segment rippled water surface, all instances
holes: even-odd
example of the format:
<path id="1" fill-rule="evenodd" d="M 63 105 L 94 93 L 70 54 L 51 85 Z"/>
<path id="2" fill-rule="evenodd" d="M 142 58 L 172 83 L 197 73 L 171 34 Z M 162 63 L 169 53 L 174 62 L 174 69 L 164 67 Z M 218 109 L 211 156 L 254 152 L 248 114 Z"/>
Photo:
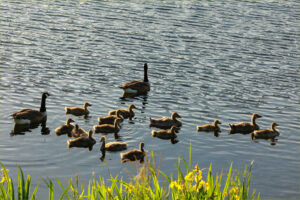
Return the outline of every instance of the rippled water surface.
<path id="1" fill-rule="evenodd" d="M 109 110 L 134 104 L 138 107 L 135 118 L 131 121 L 125 121 L 120 132 L 121 140 L 126 141 L 130 149 L 137 147 L 140 141 L 144 141 L 146 150 L 155 152 L 161 159 L 161 170 L 168 174 L 177 171 L 175 167 L 179 154 L 187 159 L 190 142 L 192 146 L 192 162 L 206 169 L 212 163 L 214 172 L 229 168 L 231 162 L 240 171 L 254 159 L 251 184 L 264 199 L 299 199 L 300 162 L 299 155 L 299 11 L 299 2 L 288 1 L 270 2 L 204 2 L 193 1 L 175 2 L 131 2 L 71 1 L 1 1 L 1 61 L 1 88 L 0 151 L 1 161 L 9 169 L 12 176 L 16 177 L 16 164 L 20 164 L 26 173 L 32 172 L 34 178 L 33 185 L 40 183 L 40 196 L 46 195 L 47 190 L 40 177 L 58 178 L 64 180 L 78 173 L 81 181 L 90 180 L 93 172 L 97 175 L 108 177 L 108 168 L 111 173 L 127 177 L 127 168 L 132 169 L 130 164 L 120 164 L 120 153 L 107 153 L 105 159 L 106 167 L 99 159 L 101 155 L 99 139 L 100 135 L 96 135 L 97 143 L 91 152 L 86 149 L 68 149 L 66 136 L 57 137 L 54 131 L 56 127 L 64 123 L 67 117 L 64 113 L 64 107 L 82 105 L 86 100 L 92 104 L 90 118 L 73 117 L 76 123 L 87 130 L 97 123 L 97 117 L 106 115 Z M 48 120 L 45 129 L 40 126 L 20 135 L 11 135 L 14 125 L 9 115 L 22 108 L 39 108 L 41 95 L 46 90 L 52 95 L 47 99 Z M 268 128 L 273 120 L 279 124 L 280 135 L 275 142 L 264 140 L 252 141 L 249 135 L 228 135 L 228 123 L 248 121 L 254 112 L 264 116 L 257 121 L 261 128 Z M 178 143 L 172 144 L 168 141 L 152 138 L 149 117 L 169 116 L 175 110 L 182 116 L 183 125 L 178 135 Z M 118 86 L 129 80 L 143 78 L 143 62 L 148 62 L 151 90 L 147 96 L 121 99 L 122 93 Z M 222 122 L 220 135 L 216 137 L 211 133 L 196 132 L 196 125 L 211 123 L 216 118 Z M 107 135 L 107 141 L 114 141 L 113 135 Z"/>

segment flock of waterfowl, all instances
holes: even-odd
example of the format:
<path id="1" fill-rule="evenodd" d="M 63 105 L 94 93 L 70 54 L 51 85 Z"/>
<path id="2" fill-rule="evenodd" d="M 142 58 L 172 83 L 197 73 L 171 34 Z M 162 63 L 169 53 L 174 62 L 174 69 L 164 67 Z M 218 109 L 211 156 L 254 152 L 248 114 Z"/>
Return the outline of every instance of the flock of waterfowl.
<path id="1" fill-rule="evenodd" d="M 92 135 L 99 133 L 106 134 L 113 133 L 116 140 L 118 137 L 118 133 L 121 128 L 121 123 L 126 119 L 132 119 L 135 115 L 133 109 L 136 109 L 135 105 L 131 104 L 127 109 L 117 109 L 108 112 L 108 116 L 102 117 L 98 117 L 98 124 L 93 126 L 93 130 L 86 131 L 79 127 L 78 124 L 73 125 L 74 119 L 68 118 L 65 124 L 58 127 L 55 130 L 57 137 L 64 134 L 74 138 L 67 141 L 69 148 L 76 147 L 86 147 L 90 149 L 96 142 Z M 171 117 L 164 117 L 156 119 L 150 118 L 150 126 L 156 127 L 162 130 L 152 131 L 152 136 L 158 138 L 171 140 L 172 144 L 176 142 L 175 139 L 179 130 L 183 123 L 177 119 L 181 116 L 177 112 L 173 112 Z M 260 129 L 256 123 L 256 119 L 262 117 L 254 112 L 251 119 L 251 123 L 245 123 L 229 124 L 230 129 L 228 133 L 232 134 L 237 133 L 247 134 L 251 133 L 252 139 L 260 138 L 267 139 L 273 139 L 280 134 L 275 128 L 277 124 L 273 122 L 270 129 Z M 39 124 L 46 120 L 47 116 L 46 107 L 46 98 L 50 95 L 46 92 L 42 94 L 40 110 L 27 109 L 23 109 L 12 114 L 11 115 L 13 118 L 16 125 Z M 131 81 L 124 84 L 120 87 L 124 90 L 124 94 L 144 95 L 150 90 L 150 86 L 147 73 L 148 69 L 147 62 L 144 65 L 144 80 L 140 81 Z M 118 141 L 106 143 L 106 137 L 101 135 L 101 140 L 102 144 L 100 149 L 103 155 L 102 158 L 103 160 L 106 151 L 122 151 L 127 149 L 127 143 Z M 132 161 L 138 160 L 142 162 L 145 155 L 144 147 L 144 143 L 140 142 L 140 148 L 131 150 L 125 153 L 121 153 L 121 162 Z M 92 105 L 86 101 L 82 107 L 65 107 L 65 115 L 70 114 L 76 116 L 87 116 L 89 113 L 88 107 Z M 197 131 L 204 131 L 217 133 L 221 131 L 219 125 L 222 123 L 218 120 L 215 120 L 213 124 L 208 124 L 195 127 Z"/>

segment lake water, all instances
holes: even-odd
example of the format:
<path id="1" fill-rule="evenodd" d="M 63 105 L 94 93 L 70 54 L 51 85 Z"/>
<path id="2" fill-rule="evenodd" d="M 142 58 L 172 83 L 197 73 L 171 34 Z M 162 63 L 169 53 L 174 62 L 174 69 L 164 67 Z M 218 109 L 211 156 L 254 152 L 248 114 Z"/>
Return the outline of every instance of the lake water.
<path id="1" fill-rule="evenodd" d="M 100 135 L 96 135 L 97 142 L 91 153 L 86 149 L 68 149 L 66 136 L 56 137 L 54 129 L 66 121 L 67 117 L 64 113 L 64 106 L 80 106 L 86 101 L 92 103 L 90 118 L 72 117 L 79 126 L 87 130 L 97 123 L 97 117 L 106 115 L 109 110 L 117 108 L 124 108 L 133 103 L 138 108 L 132 121 L 125 121 L 119 134 L 122 141 L 126 141 L 130 149 L 138 147 L 139 142 L 145 142 L 145 149 L 150 152 L 154 151 L 157 157 L 161 159 L 161 170 L 167 174 L 176 172 L 178 155 L 188 159 L 190 142 L 192 146 L 192 165 L 199 163 L 200 168 L 207 168 L 212 163 L 214 173 L 229 169 L 231 161 L 234 168 L 241 171 L 254 160 L 251 187 L 261 194 L 262 199 L 300 199 L 299 114 L 299 1 L 255 2 L 158 1 L 142 2 L 62 1 L 1 1 L 1 59 L 1 79 L 0 160 L 10 170 L 10 174 L 16 179 L 18 163 L 26 173 L 33 173 L 33 185 L 39 184 L 39 197 L 47 194 L 47 189 L 40 177 L 65 180 L 78 174 L 81 181 L 88 181 L 94 174 L 108 178 L 108 172 L 128 178 L 127 168 L 131 169 L 131 163 L 120 164 L 120 153 L 107 153 L 103 163 L 100 159 Z M 47 100 L 48 121 L 45 128 L 38 127 L 27 132 L 23 135 L 11 135 L 14 125 L 9 115 L 22 108 L 39 108 L 41 95 L 45 90 L 51 95 Z M 267 140 L 252 141 L 249 135 L 234 134 L 228 135 L 228 124 L 249 120 L 254 112 L 263 116 L 257 121 L 261 128 L 268 128 L 273 121 L 279 124 L 280 135 L 274 143 Z M 149 127 L 149 117 L 156 118 L 170 115 L 174 110 L 182 116 L 183 125 L 178 135 L 178 143 L 172 144 L 168 141 L 151 137 L 151 130 L 156 130 Z M 145 96 L 121 99 L 122 93 L 118 86 L 127 81 L 143 78 L 143 62 L 148 62 L 151 91 Z M 196 125 L 209 123 L 218 118 L 222 122 L 220 135 L 216 137 L 210 133 L 196 132 Z M 107 141 L 114 141 L 113 135 L 107 135 Z"/>

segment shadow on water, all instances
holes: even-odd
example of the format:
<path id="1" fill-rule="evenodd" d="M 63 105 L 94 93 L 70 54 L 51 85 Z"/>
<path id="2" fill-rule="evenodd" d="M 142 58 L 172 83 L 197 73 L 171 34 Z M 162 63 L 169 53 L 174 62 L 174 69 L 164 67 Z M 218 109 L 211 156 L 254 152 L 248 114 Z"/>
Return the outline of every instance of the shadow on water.
<path id="1" fill-rule="evenodd" d="M 28 132 L 31 132 L 32 129 L 34 129 L 38 128 L 41 123 L 41 134 L 44 135 L 48 135 L 50 134 L 50 130 L 47 126 L 46 124 L 47 120 L 46 118 L 43 122 L 36 124 L 32 124 L 28 125 L 30 124 L 21 125 L 15 124 L 13 129 L 10 134 L 11 136 L 20 135 L 25 135 L 27 131 Z"/>

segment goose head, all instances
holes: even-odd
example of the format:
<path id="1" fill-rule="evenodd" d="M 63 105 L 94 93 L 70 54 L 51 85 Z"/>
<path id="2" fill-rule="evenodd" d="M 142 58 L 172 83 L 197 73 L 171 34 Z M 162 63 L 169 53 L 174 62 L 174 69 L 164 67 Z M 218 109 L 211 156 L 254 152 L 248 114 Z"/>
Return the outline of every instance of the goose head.
<path id="1" fill-rule="evenodd" d="M 85 102 L 83 107 L 86 109 L 88 106 L 92 106 L 90 103 L 86 102 Z"/>
<path id="2" fill-rule="evenodd" d="M 50 96 L 51 95 L 47 92 L 45 92 L 42 94 L 42 98 L 46 99 L 49 95 Z"/>
<path id="3" fill-rule="evenodd" d="M 74 120 L 70 118 L 67 119 L 67 124 L 71 124 L 70 123 L 74 122 Z"/>
<path id="4" fill-rule="evenodd" d="M 173 120 L 177 118 L 181 118 L 181 117 L 177 112 L 173 112 L 171 116 L 171 117 Z"/>
<path id="5" fill-rule="evenodd" d="M 220 124 L 222 123 L 218 120 L 215 120 L 214 123 L 215 127 L 216 126 L 219 124 Z"/>
<path id="6" fill-rule="evenodd" d="M 134 104 L 130 104 L 132 105 L 129 105 L 129 110 L 131 110 L 135 108 L 136 108 Z"/>

